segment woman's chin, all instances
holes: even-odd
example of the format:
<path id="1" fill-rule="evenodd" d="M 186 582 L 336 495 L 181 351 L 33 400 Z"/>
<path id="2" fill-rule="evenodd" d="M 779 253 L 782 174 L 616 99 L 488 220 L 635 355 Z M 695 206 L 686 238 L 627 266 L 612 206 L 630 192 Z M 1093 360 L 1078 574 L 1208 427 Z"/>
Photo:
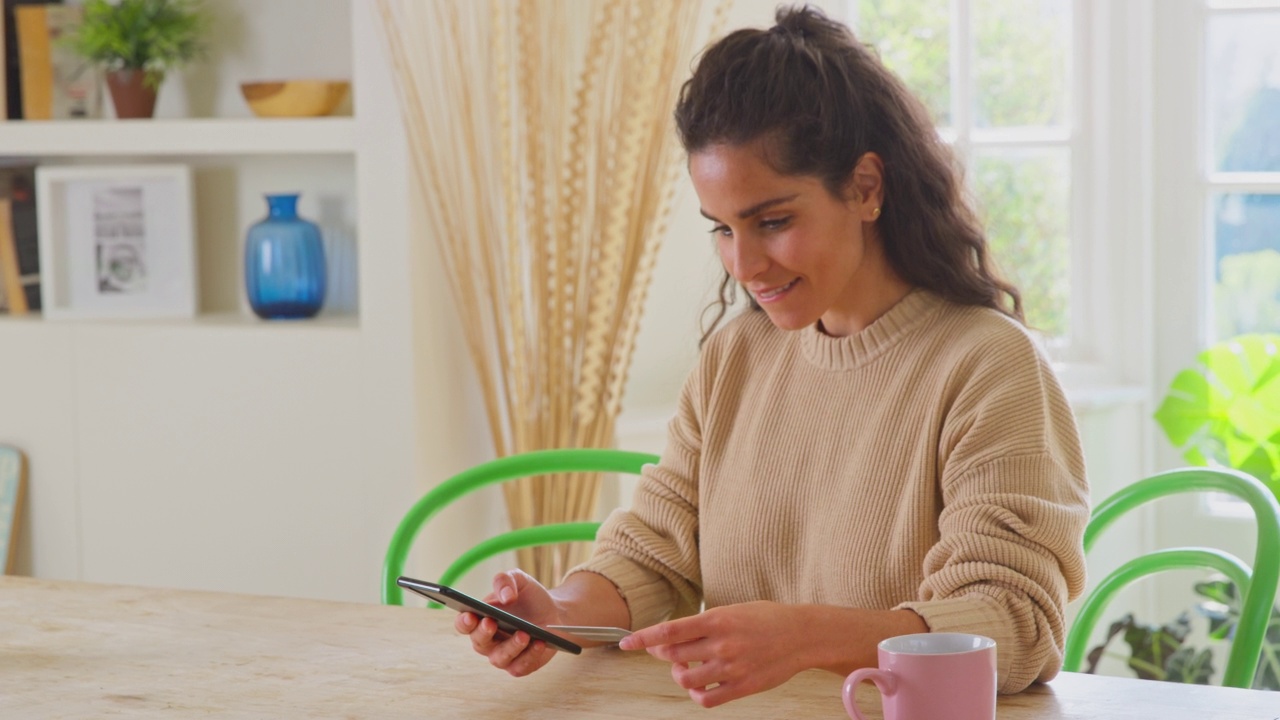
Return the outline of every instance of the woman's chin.
<path id="1" fill-rule="evenodd" d="M 780 329 L 790 331 L 803 329 L 811 326 L 817 321 L 818 317 L 811 317 L 807 314 L 792 312 L 787 312 L 780 309 L 775 310 L 764 305 L 764 310 L 773 324 Z"/>

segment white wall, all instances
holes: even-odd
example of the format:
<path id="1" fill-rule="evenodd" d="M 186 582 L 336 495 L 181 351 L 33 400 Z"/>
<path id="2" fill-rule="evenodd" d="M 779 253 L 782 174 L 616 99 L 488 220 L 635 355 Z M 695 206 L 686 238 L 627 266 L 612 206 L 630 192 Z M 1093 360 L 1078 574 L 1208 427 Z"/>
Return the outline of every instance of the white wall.
<path id="1" fill-rule="evenodd" d="M 360 320 L 358 328 L 183 328 L 60 326 L 10 321 L 0 325 L 5 372 L 0 374 L 0 438 L 22 445 L 33 458 L 31 493 L 18 570 L 43 576 L 374 601 L 382 553 L 400 514 L 425 490 L 456 471 L 489 457 L 491 451 L 457 320 L 431 239 L 420 233 L 414 192 L 407 181 L 403 134 L 371 3 L 357 0 L 352 37 L 362 147 L 354 167 L 360 226 Z M 685 175 L 650 290 L 618 434 L 621 447 L 659 452 L 681 383 L 696 359 L 701 313 L 713 297 L 721 268 Z M 1141 475 L 1147 407 L 1131 403 L 1094 405 L 1084 401 L 1079 414 L 1091 476 L 1099 492 Z M 459 551 L 503 525 L 501 499 L 496 491 L 468 500 L 425 530 L 410 565 L 416 573 L 434 577 Z M 212 97 L 187 90 L 211 81 L 198 76 L 162 95 L 161 112 L 181 115 L 198 106 L 236 114 L 234 78 L 249 60 L 224 58 Z M 774 0 L 736 0 L 727 27 L 771 25 Z M 302 13 L 308 23 L 343 23 L 345 15 L 305 13 L 295 0 L 270 0 L 261 11 Z M 216 277 L 234 275 L 234 252 L 201 257 Z M 285 74 L 298 72 L 283 51 L 261 61 Z M 232 243 L 254 209 L 238 209 L 226 235 Z M 239 301 L 224 290 L 203 300 L 220 308 Z M 463 588 L 479 592 L 485 583 L 483 569 Z M 1137 543 L 1147 530 L 1135 524 L 1123 536 Z M 840 18 L 843 1 L 817 3 Z M 246 12 L 258 11 L 258 4 L 237 0 Z"/>

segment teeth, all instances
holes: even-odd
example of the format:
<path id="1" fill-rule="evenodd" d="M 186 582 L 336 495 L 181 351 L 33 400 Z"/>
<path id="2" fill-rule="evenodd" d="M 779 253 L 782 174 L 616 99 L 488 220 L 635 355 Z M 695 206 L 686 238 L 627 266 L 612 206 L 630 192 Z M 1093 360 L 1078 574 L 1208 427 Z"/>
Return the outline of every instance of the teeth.
<path id="1" fill-rule="evenodd" d="M 784 286 L 775 290 L 759 294 L 759 297 L 765 299 L 773 298 L 790 289 L 798 280 L 798 278 L 793 280 Z"/>

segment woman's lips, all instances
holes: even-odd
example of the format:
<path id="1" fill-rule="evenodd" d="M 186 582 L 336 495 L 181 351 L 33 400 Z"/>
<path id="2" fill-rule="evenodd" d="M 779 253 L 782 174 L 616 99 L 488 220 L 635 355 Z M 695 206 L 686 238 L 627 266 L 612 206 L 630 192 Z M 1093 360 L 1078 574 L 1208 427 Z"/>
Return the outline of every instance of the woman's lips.
<path id="1" fill-rule="evenodd" d="M 758 303 L 769 303 L 778 301 L 792 290 L 799 282 L 800 278 L 796 278 L 785 285 L 767 291 L 754 293 Z"/>

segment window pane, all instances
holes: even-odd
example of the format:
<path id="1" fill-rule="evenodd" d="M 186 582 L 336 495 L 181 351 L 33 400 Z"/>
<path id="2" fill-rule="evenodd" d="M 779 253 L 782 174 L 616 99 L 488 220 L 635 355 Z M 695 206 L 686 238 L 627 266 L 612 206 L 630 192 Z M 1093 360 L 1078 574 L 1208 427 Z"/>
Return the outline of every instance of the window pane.
<path id="1" fill-rule="evenodd" d="M 1280 171 L 1280 76 L 1280 11 L 1259 11 L 1210 16 L 1208 30 L 1208 64 L 1206 73 L 1207 95 L 1209 101 L 1211 166 L 1221 171 Z"/>
<path id="2" fill-rule="evenodd" d="M 1070 268 L 1069 235 L 1069 191 L 1070 153 L 1065 149 L 981 151 L 974 156 L 974 190 L 998 267 L 1021 291 L 1028 325 L 1050 336 L 1065 337 L 1069 328 Z"/>
<path id="3" fill-rule="evenodd" d="M 1071 5 L 1069 0 L 974 0 L 972 7 L 974 92 L 973 123 L 975 127 L 1043 126 L 1064 125 L 1068 121 L 1069 69 L 1071 30 Z"/>
<path id="4" fill-rule="evenodd" d="M 860 39 L 874 47 L 887 67 L 900 77 L 913 92 L 924 101 L 937 125 L 946 126 L 951 124 L 950 101 L 950 0 L 858 0 L 855 29 Z"/>
<path id="5" fill-rule="evenodd" d="M 1226 339 L 1239 334 L 1255 332 L 1280 333 L 1280 194 L 1233 194 L 1218 194 L 1212 201 L 1215 256 L 1215 331 L 1217 339 Z"/>

